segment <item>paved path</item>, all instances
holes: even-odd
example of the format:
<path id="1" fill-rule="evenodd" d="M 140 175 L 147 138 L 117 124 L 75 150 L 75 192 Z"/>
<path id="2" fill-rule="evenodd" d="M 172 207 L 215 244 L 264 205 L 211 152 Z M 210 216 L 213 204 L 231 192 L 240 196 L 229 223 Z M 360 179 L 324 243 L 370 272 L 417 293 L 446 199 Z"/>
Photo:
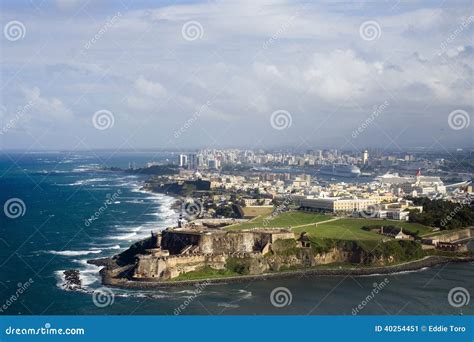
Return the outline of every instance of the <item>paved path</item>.
<path id="1" fill-rule="evenodd" d="M 292 230 L 294 228 L 298 228 L 303 227 L 316 225 L 317 227 L 320 224 L 322 224 L 338 220 L 340 219 L 340 217 L 336 217 L 328 220 L 317 222 L 306 224 L 294 226 L 291 226 Z"/>

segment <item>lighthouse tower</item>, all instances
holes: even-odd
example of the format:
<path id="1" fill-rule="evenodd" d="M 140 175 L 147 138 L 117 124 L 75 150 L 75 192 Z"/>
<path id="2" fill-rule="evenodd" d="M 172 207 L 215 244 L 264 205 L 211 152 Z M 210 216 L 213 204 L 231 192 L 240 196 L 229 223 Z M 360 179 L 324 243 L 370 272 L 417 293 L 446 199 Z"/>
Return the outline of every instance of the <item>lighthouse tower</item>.
<path id="1" fill-rule="evenodd" d="M 421 174 L 421 169 L 417 169 L 419 170 L 416 172 L 416 183 L 418 184 L 420 182 Z"/>

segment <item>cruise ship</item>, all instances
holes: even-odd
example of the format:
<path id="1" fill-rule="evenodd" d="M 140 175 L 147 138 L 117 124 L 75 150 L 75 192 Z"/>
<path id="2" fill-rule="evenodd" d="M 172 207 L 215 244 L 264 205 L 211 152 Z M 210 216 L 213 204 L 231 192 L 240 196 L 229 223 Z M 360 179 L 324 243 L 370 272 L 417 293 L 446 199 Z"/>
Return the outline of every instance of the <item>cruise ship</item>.
<path id="1" fill-rule="evenodd" d="M 319 173 L 323 175 L 327 175 L 339 177 L 358 177 L 361 173 L 360 169 L 357 167 L 353 165 L 345 164 L 333 164 L 331 165 L 325 165 L 320 168 Z"/>

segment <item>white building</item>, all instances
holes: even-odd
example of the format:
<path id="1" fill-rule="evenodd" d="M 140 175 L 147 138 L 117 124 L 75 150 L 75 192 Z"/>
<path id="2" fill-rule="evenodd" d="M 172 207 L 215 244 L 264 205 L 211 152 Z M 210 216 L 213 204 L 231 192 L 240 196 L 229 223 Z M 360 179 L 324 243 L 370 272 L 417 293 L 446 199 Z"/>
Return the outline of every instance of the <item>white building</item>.
<path id="1" fill-rule="evenodd" d="M 363 156 L 362 161 L 364 165 L 367 164 L 368 164 L 369 156 L 369 154 L 367 150 L 366 149 L 363 153 Z"/>
<path id="2" fill-rule="evenodd" d="M 356 198 L 352 199 L 344 199 L 332 197 L 333 198 L 307 198 L 301 200 L 301 207 L 304 209 L 311 209 L 324 211 L 337 212 L 344 212 L 348 213 L 364 211 L 380 203 L 380 201 L 376 199 L 360 199 Z"/>
<path id="3" fill-rule="evenodd" d="M 417 176 L 413 177 L 409 176 L 398 176 L 398 174 L 387 174 L 376 178 L 382 185 L 386 185 L 392 188 L 394 192 L 400 195 L 425 196 L 433 194 L 446 194 L 446 188 L 443 182 L 439 177 L 433 176 L 423 176 L 418 172 Z"/>
<path id="4" fill-rule="evenodd" d="M 180 154 L 179 157 L 179 165 L 180 167 L 184 167 L 187 166 L 188 160 L 187 155 L 183 154 Z"/>

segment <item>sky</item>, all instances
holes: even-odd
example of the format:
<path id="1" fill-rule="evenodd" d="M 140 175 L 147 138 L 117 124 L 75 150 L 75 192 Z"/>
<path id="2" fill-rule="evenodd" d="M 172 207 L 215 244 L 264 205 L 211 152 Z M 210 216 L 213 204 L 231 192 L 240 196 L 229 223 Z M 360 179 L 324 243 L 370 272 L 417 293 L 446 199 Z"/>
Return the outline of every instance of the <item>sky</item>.
<path id="1" fill-rule="evenodd" d="M 69 149 L 188 149 L 237 147 L 258 149 L 288 147 L 306 149 L 328 148 L 353 149 L 376 148 L 398 150 L 418 146 L 437 149 L 474 148 L 473 85 L 474 43 L 474 3 L 470 1 L 295 1 L 274 0 L 198 1 L 133 1 L 31 0 L 27 1 L 2 1 L 0 5 L 1 55 L 0 149 L 46 150 Z"/>

